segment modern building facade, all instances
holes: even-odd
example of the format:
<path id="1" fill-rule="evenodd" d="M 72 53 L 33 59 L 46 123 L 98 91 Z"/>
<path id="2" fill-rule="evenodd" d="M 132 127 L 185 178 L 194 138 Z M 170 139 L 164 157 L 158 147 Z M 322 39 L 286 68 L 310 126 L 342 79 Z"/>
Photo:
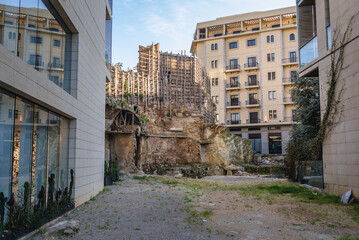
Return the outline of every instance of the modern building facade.
<path id="1" fill-rule="evenodd" d="M 251 140 L 253 148 L 256 152 L 267 154 L 284 154 L 295 112 L 295 108 L 291 94 L 291 89 L 298 69 L 296 7 L 285 8 L 262 12 L 255 12 L 219 18 L 212 21 L 198 23 L 190 51 L 198 57 L 203 63 L 211 79 L 211 91 L 212 99 L 216 106 L 216 121 L 227 126 L 232 133 Z"/>
<path id="2" fill-rule="evenodd" d="M 99 192 L 103 187 L 104 163 L 105 95 L 105 84 L 110 78 L 110 73 L 105 63 L 106 36 L 105 31 L 106 21 L 111 20 L 111 9 L 108 0 L 92 1 L 40 0 L 14 1 L 0 0 L 0 166 L 0 191 L 8 198 L 13 195 L 16 201 L 20 196 L 26 182 L 31 185 L 31 202 L 36 205 L 39 192 L 42 187 L 48 192 L 49 176 L 55 176 L 55 190 L 69 187 L 70 177 L 70 169 L 74 170 L 74 199 L 77 206 Z"/>
<path id="3" fill-rule="evenodd" d="M 355 0 L 340 1 L 330 0 L 297 0 L 298 25 L 300 65 L 300 77 L 319 77 L 320 88 L 321 111 L 323 115 L 327 106 L 328 87 L 331 65 L 331 57 L 334 53 L 338 57 L 340 50 L 344 48 L 343 65 L 337 84 L 336 91 L 336 97 L 341 92 L 338 114 L 334 115 L 334 122 L 336 123 L 330 133 L 326 136 L 323 146 L 324 188 L 328 193 L 340 195 L 351 189 L 358 198 L 359 194 L 359 83 L 358 79 L 359 73 L 359 1 Z M 349 36 L 342 44 L 340 43 L 347 28 L 351 31 Z"/>

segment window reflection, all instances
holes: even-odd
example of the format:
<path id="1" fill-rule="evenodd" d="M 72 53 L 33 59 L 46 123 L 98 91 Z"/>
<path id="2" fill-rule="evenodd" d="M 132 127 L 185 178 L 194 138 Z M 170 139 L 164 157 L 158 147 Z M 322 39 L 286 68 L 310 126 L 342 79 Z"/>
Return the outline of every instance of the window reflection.
<path id="1" fill-rule="evenodd" d="M 11 173 L 13 153 L 13 130 L 14 116 L 15 100 L 14 96 L 9 93 L 4 92 L 0 88 L 0 167 L 0 192 L 3 192 L 5 197 L 9 198 L 11 190 Z"/>
<path id="2" fill-rule="evenodd" d="M 21 201 L 24 191 L 24 186 L 26 182 L 31 189 L 31 202 L 37 205 L 39 201 L 38 196 L 42 190 L 46 200 L 47 199 L 48 177 L 54 174 L 55 186 L 55 190 L 61 189 L 63 191 L 68 185 L 69 170 L 68 153 L 69 120 L 19 97 L 0 89 L 0 162 L 1 166 L 0 171 L 0 190 L 8 199 L 12 193 L 17 201 Z"/>
<path id="3" fill-rule="evenodd" d="M 12 1 L 8 0 L 0 0 L 0 41 L 6 48 L 32 66 L 40 72 L 47 76 L 47 78 L 70 93 L 70 83 L 64 84 L 64 79 L 65 65 L 68 73 L 70 72 L 71 62 L 65 63 L 65 59 L 69 61 L 71 60 L 70 56 L 71 52 L 69 47 L 65 44 L 71 45 L 71 32 L 63 30 L 67 26 L 61 26 L 45 5 L 41 0 Z M 65 52 L 68 56 L 66 58 L 65 58 Z M 69 76 L 67 81 L 71 81 Z"/>

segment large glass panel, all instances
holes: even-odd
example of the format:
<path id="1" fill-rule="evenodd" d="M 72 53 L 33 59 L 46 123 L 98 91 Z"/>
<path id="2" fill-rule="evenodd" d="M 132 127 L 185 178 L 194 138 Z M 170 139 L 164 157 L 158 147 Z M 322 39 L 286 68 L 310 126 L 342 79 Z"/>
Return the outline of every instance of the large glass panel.
<path id="1" fill-rule="evenodd" d="M 19 11 L 19 0 L 0 0 L 0 43 L 4 45 L 8 50 L 15 54 L 17 54 L 17 45 L 18 33 Z"/>
<path id="2" fill-rule="evenodd" d="M 48 171 L 48 175 L 50 178 L 53 173 L 54 175 L 55 185 L 55 189 L 58 189 L 60 185 L 59 183 L 60 175 L 60 167 L 59 169 L 60 161 L 60 120 L 59 116 L 55 115 L 54 113 L 50 113 L 49 118 L 49 129 L 48 133 L 49 143 L 49 153 L 48 158 L 49 156 Z"/>
<path id="3" fill-rule="evenodd" d="M 46 184 L 47 176 L 47 163 L 48 141 L 48 129 L 49 115 L 48 111 L 44 110 L 41 108 L 37 107 L 36 115 L 37 119 L 36 126 L 36 152 L 35 185 L 35 196 L 38 196 L 38 194 L 41 190 L 42 186 L 45 194 L 47 188 Z M 38 199 L 34 202 L 37 204 Z"/>
<path id="4" fill-rule="evenodd" d="M 13 174 L 13 184 L 17 184 L 19 197 L 23 197 L 22 196 L 24 189 L 24 185 L 27 181 L 27 183 L 31 184 L 32 163 L 33 149 L 33 122 L 34 108 L 33 104 L 23 99 L 17 98 L 16 101 L 15 124 L 14 153 L 14 163 L 13 168 L 15 168 L 15 177 Z"/>
<path id="5" fill-rule="evenodd" d="M 60 118 L 61 124 L 61 132 L 60 136 L 61 146 L 61 152 L 60 157 L 61 155 L 60 162 L 60 186 L 59 186 L 62 190 L 69 186 L 69 182 L 70 170 L 73 166 L 69 166 L 69 155 L 68 157 L 69 151 L 69 120 L 63 117 Z"/>
<path id="6" fill-rule="evenodd" d="M 307 64 L 311 62 L 318 57 L 318 48 L 317 37 L 314 37 L 314 38 L 300 49 L 300 67 L 304 67 Z"/>
<path id="7" fill-rule="evenodd" d="M 12 167 L 13 145 L 13 139 L 14 119 L 14 115 L 15 97 L 10 94 L 0 90 L 0 190 L 4 195 L 6 197 L 10 198 L 11 186 L 11 175 Z"/>
<path id="8" fill-rule="evenodd" d="M 0 0 L 0 43 L 7 47 L 11 51 L 40 72 L 42 72 L 47 78 L 66 90 L 67 92 L 71 92 L 70 76 L 71 70 L 71 50 L 72 38 L 70 32 L 54 9 L 48 9 L 46 5 L 40 0 L 21 0 L 23 1 Z M 67 84 L 64 83 L 64 73 L 67 72 Z"/>

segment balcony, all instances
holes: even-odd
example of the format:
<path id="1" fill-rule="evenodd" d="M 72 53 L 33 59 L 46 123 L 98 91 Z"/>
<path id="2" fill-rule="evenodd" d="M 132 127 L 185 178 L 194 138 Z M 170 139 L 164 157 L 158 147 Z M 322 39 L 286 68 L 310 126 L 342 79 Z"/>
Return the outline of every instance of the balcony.
<path id="1" fill-rule="evenodd" d="M 227 125 L 237 125 L 241 124 L 241 120 L 227 120 Z"/>
<path id="2" fill-rule="evenodd" d="M 238 82 L 234 82 L 236 83 L 231 83 L 226 85 L 226 90 L 236 90 L 240 89 L 240 83 Z"/>
<path id="3" fill-rule="evenodd" d="M 226 108 L 233 108 L 231 109 L 236 108 L 240 108 L 241 102 L 238 100 L 232 100 L 229 102 L 227 102 Z"/>
<path id="4" fill-rule="evenodd" d="M 294 101 L 292 97 L 285 97 L 283 100 L 284 104 L 290 104 L 290 105 L 294 104 Z"/>
<path id="5" fill-rule="evenodd" d="M 284 122 L 292 123 L 296 122 L 293 117 L 285 117 L 284 120 Z"/>
<path id="6" fill-rule="evenodd" d="M 254 100 L 246 100 L 246 107 L 259 107 L 260 105 L 260 100 L 256 100 L 252 99 Z"/>
<path id="7" fill-rule="evenodd" d="M 283 85 L 290 85 L 294 84 L 295 80 L 294 78 L 290 77 L 288 78 L 283 78 L 282 83 L 283 81 Z"/>
<path id="8" fill-rule="evenodd" d="M 29 59 L 28 64 L 36 68 L 44 68 L 44 62 L 42 61 L 36 61 L 38 60 L 34 61 L 30 60 Z"/>
<path id="9" fill-rule="evenodd" d="M 258 88 L 259 86 L 259 81 L 255 80 L 251 80 L 253 81 L 249 81 L 245 82 L 245 87 L 246 89 L 253 88 Z"/>
<path id="10" fill-rule="evenodd" d="M 298 65 L 298 57 L 289 57 L 291 58 L 286 58 L 282 59 L 282 66 Z"/>
<path id="11" fill-rule="evenodd" d="M 240 71 L 240 65 L 238 64 L 231 64 L 227 66 L 226 67 L 226 72 L 231 72 Z"/>
<path id="12" fill-rule="evenodd" d="M 254 119 L 246 119 L 246 124 L 256 124 L 261 122 L 262 121 L 258 118 Z"/>
<path id="13" fill-rule="evenodd" d="M 318 57 L 318 47 L 317 36 L 316 36 L 302 47 L 299 51 L 300 55 L 300 68 L 302 68 L 314 60 Z"/>
<path id="14" fill-rule="evenodd" d="M 260 67 L 259 66 L 258 62 L 250 62 L 245 64 L 244 65 L 244 70 L 248 71 L 252 70 L 256 70 Z"/>
<path id="15" fill-rule="evenodd" d="M 57 63 L 48 63 L 48 68 L 52 69 L 53 70 L 63 70 L 63 64 Z"/>

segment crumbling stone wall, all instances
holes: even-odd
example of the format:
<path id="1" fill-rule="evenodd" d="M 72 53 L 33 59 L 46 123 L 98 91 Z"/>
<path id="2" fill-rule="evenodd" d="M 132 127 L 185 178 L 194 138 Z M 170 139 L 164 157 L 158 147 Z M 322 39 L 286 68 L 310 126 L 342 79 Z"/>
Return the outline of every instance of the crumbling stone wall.
<path id="1" fill-rule="evenodd" d="M 158 169 L 170 166 L 187 165 L 206 166 L 216 166 L 215 169 L 224 169 L 228 173 L 239 169 L 239 164 L 250 161 L 252 157 L 251 142 L 231 134 L 227 128 L 213 124 L 206 124 L 204 120 L 203 115 L 195 111 L 190 112 L 188 109 L 181 107 L 160 110 L 154 108 L 144 109 L 140 106 L 137 110 L 139 114 L 146 117 L 148 121 L 140 126 L 118 126 L 114 120 L 112 124 L 116 126 L 116 132 L 107 133 L 107 140 L 111 142 L 111 158 L 117 158 L 121 167 L 126 171 L 131 172 L 136 172 L 140 170 L 152 173 L 154 169 Z"/>

